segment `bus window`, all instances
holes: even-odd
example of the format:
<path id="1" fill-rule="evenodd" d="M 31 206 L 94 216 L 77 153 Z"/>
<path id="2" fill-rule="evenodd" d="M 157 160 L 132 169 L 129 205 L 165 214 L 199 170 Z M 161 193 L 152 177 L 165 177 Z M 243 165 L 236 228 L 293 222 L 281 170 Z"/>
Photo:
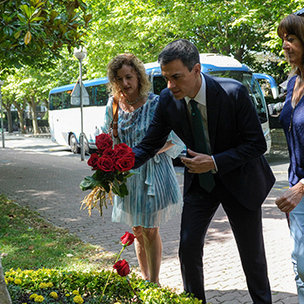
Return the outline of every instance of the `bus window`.
<path id="1" fill-rule="evenodd" d="M 50 110 L 56 110 L 62 108 L 62 93 L 55 93 L 51 95 L 50 96 L 50 101 L 49 99 L 50 105 Z"/>
<path id="2" fill-rule="evenodd" d="M 101 106 L 105 106 L 107 103 L 109 96 L 107 90 L 106 84 L 102 84 L 97 86 L 96 87 L 96 105 Z"/>
<path id="3" fill-rule="evenodd" d="M 232 78 L 241 82 L 245 85 L 248 91 L 250 97 L 256 109 L 261 123 L 264 123 L 268 121 L 266 109 L 266 103 L 264 99 L 263 94 L 259 86 L 259 85 L 251 73 L 246 72 L 242 71 L 214 71 L 209 73 L 210 75 L 218 77 L 223 77 Z"/>
<path id="4" fill-rule="evenodd" d="M 68 92 L 58 92 L 60 93 L 55 93 L 50 95 L 50 110 L 54 110 L 70 108 L 71 107 L 70 102 L 70 93 Z"/>
<path id="5" fill-rule="evenodd" d="M 165 80 L 162 76 L 154 76 L 153 79 L 153 90 L 154 94 L 159 95 L 162 90 L 167 87 L 167 84 Z"/>
<path id="6" fill-rule="evenodd" d="M 88 86 L 90 87 L 86 87 L 87 93 L 88 91 L 89 99 L 89 105 L 91 106 L 96 104 L 95 92 L 95 88 L 94 86 L 92 87 Z M 87 104 L 86 106 L 88 106 Z"/>
<path id="7" fill-rule="evenodd" d="M 49 96 L 50 111 L 49 112 L 49 121 L 51 137 L 52 141 L 62 145 L 66 145 L 70 146 L 73 152 L 77 151 L 77 146 L 79 146 L 81 131 L 80 127 L 82 122 L 80 120 L 81 116 L 80 105 L 71 105 L 71 93 L 76 84 L 71 84 L 65 86 L 54 88 L 50 91 Z M 104 78 L 93 80 L 89 80 L 84 83 L 89 99 L 89 104 L 84 106 L 82 114 L 83 114 L 83 132 L 88 144 L 87 152 L 91 148 L 96 149 L 95 142 L 95 135 L 100 132 L 100 126 L 102 123 L 108 99 L 108 95 L 106 85 L 108 80 Z M 76 138 L 76 142 L 72 141 L 72 138 Z"/>

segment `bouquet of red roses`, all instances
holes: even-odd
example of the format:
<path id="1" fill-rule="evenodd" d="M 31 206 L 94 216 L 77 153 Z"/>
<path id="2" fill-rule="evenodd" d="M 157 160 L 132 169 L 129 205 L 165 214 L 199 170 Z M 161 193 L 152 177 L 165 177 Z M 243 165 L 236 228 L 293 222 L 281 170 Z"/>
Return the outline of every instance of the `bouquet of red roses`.
<path id="1" fill-rule="evenodd" d="M 88 165 L 96 172 L 91 176 L 86 176 L 80 184 L 80 188 L 84 191 L 90 189 L 92 190 L 90 194 L 86 196 L 82 202 L 82 208 L 88 208 L 89 215 L 91 215 L 91 210 L 95 207 L 99 209 L 101 216 L 102 214 L 102 206 L 107 207 L 107 203 L 109 200 L 112 204 L 112 192 L 118 196 L 123 197 L 128 194 L 128 190 L 126 184 L 127 179 L 134 174 L 131 170 L 135 162 L 135 155 L 130 147 L 124 143 L 117 144 L 113 146 L 113 142 L 111 136 L 107 134 L 99 134 L 96 138 L 97 153 L 92 153 L 88 161 Z"/>

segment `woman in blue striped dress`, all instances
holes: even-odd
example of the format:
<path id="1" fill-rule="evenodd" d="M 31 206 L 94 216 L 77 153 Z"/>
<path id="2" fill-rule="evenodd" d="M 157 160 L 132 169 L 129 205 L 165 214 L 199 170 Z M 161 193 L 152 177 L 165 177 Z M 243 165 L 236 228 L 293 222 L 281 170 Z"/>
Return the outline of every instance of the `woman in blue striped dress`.
<path id="1" fill-rule="evenodd" d="M 172 161 L 182 150 L 184 145 L 175 134 L 171 133 L 166 144 L 158 154 L 144 165 L 137 169 L 137 173 L 127 180 L 129 195 L 122 198 L 115 196 L 113 202 L 112 221 L 125 223 L 131 226 L 136 237 L 135 242 L 135 249 L 143 278 L 159 285 L 159 275 L 162 253 L 162 244 L 159 232 L 159 227 L 175 215 L 181 212 L 182 206 L 182 198 Z M 108 65 L 108 76 L 110 83 L 111 94 L 106 109 L 105 120 L 102 128 L 102 132 L 108 132 L 113 118 L 113 99 L 118 100 L 118 138 L 114 139 L 131 147 L 137 145 L 143 138 L 153 118 L 154 112 L 160 97 L 150 92 L 150 83 L 143 64 L 137 57 L 131 54 L 123 54 L 115 57 Z"/>

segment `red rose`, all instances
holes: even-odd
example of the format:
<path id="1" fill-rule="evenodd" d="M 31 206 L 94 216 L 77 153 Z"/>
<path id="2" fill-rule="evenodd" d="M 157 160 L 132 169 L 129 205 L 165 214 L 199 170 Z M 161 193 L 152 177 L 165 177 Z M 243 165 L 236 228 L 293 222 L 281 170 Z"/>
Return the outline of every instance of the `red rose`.
<path id="1" fill-rule="evenodd" d="M 106 148 L 103 152 L 102 156 L 105 157 L 109 157 L 113 159 L 115 158 L 115 153 L 113 149 L 111 148 Z"/>
<path id="2" fill-rule="evenodd" d="M 133 167 L 135 163 L 135 153 L 131 152 L 130 154 L 124 155 L 120 158 L 116 160 L 115 167 L 118 171 L 123 172 L 128 171 L 133 168 Z"/>
<path id="3" fill-rule="evenodd" d="M 98 154 L 96 153 L 92 153 L 87 163 L 88 163 L 88 165 L 92 167 L 92 170 L 97 170 L 97 162 L 99 158 Z"/>
<path id="4" fill-rule="evenodd" d="M 113 142 L 111 136 L 108 134 L 103 133 L 97 136 L 96 137 L 95 143 L 97 147 L 99 155 L 100 154 L 102 154 L 104 150 L 108 148 L 112 148 L 113 144 Z"/>
<path id="5" fill-rule="evenodd" d="M 116 269 L 118 274 L 123 277 L 127 276 L 130 272 L 130 270 L 128 262 L 125 260 L 121 260 L 117 262 L 116 262 L 113 267 L 115 269 Z"/>
<path id="6" fill-rule="evenodd" d="M 134 241 L 135 236 L 133 234 L 126 231 L 124 235 L 121 237 L 121 241 L 123 245 L 125 245 L 130 246 Z"/>
<path id="7" fill-rule="evenodd" d="M 107 172 L 111 172 L 115 171 L 115 169 L 113 159 L 107 156 L 101 156 L 103 157 L 99 157 L 99 158 L 96 165 L 97 165 L 97 169 Z"/>
<path id="8" fill-rule="evenodd" d="M 132 148 L 131 148 L 127 145 L 125 143 L 122 143 L 115 145 L 114 148 L 115 155 L 117 159 L 118 159 L 127 154 L 132 153 Z"/>

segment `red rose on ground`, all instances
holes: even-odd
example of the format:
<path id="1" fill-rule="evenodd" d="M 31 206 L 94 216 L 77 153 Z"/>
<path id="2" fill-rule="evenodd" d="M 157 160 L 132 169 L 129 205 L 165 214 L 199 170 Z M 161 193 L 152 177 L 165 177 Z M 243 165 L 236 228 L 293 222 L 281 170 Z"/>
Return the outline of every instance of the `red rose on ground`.
<path id="1" fill-rule="evenodd" d="M 127 154 L 132 153 L 132 148 L 131 148 L 127 145 L 125 143 L 121 143 L 119 144 L 118 144 L 114 146 L 114 150 L 116 158 L 117 159 L 118 159 Z"/>
<path id="2" fill-rule="evenodd" d="M 128 264 L 126 260 L 121 260 L 117 262 L 116 262 L 113 267 L 115 269 L 116 269 L 118 274 L 123 277 L 127 276 L 130 272 L 129 264 Z"/>
<path id="3" fill-rule="evenodd" d="M 97 170 L 97 162 L 99 158 L 98 154 L 96 153 L 92 153 L 87 163 L 88 163 L 88 165 L 92 167 L 92 170 Z"/>
<path id="4" fill-rule="evenodd" d="M 97 136 L 96 135 L 95 143 L 97 147 L 99 155 L 100 154 L 102 154 L 104 150 L 108 148 L 112 148 L 113 144 L 113 142 L 111 136 L 108 134 L 103 133 Z"/>
<path id="5" fill-rule="evenodd" d="M 97 169 L 107 172 L 111 172 L 115 171 L 115 169 L 113 159 L 107 156 L 102 156 L 101 158 L 100 156 L 97 162 Z"/>
<path id="6" fill-rule="evenodd" d="M 115 167 L 118 171 L 123 172 L 128 171 L 132 169 L 135 163 L 135 153 L 131 152 L 130 154 L 124 155 L 120 158 L 116 160 Z"/>
<path id="7" fill-rule="evenodd" d="M 128 247 L 129 246 L 134 242 L 135 236 L 133 234 L 126 231 L 124 235 L 121 237 L 121 241 L 123 245 L 126 245 L 126 243 Z"/>

